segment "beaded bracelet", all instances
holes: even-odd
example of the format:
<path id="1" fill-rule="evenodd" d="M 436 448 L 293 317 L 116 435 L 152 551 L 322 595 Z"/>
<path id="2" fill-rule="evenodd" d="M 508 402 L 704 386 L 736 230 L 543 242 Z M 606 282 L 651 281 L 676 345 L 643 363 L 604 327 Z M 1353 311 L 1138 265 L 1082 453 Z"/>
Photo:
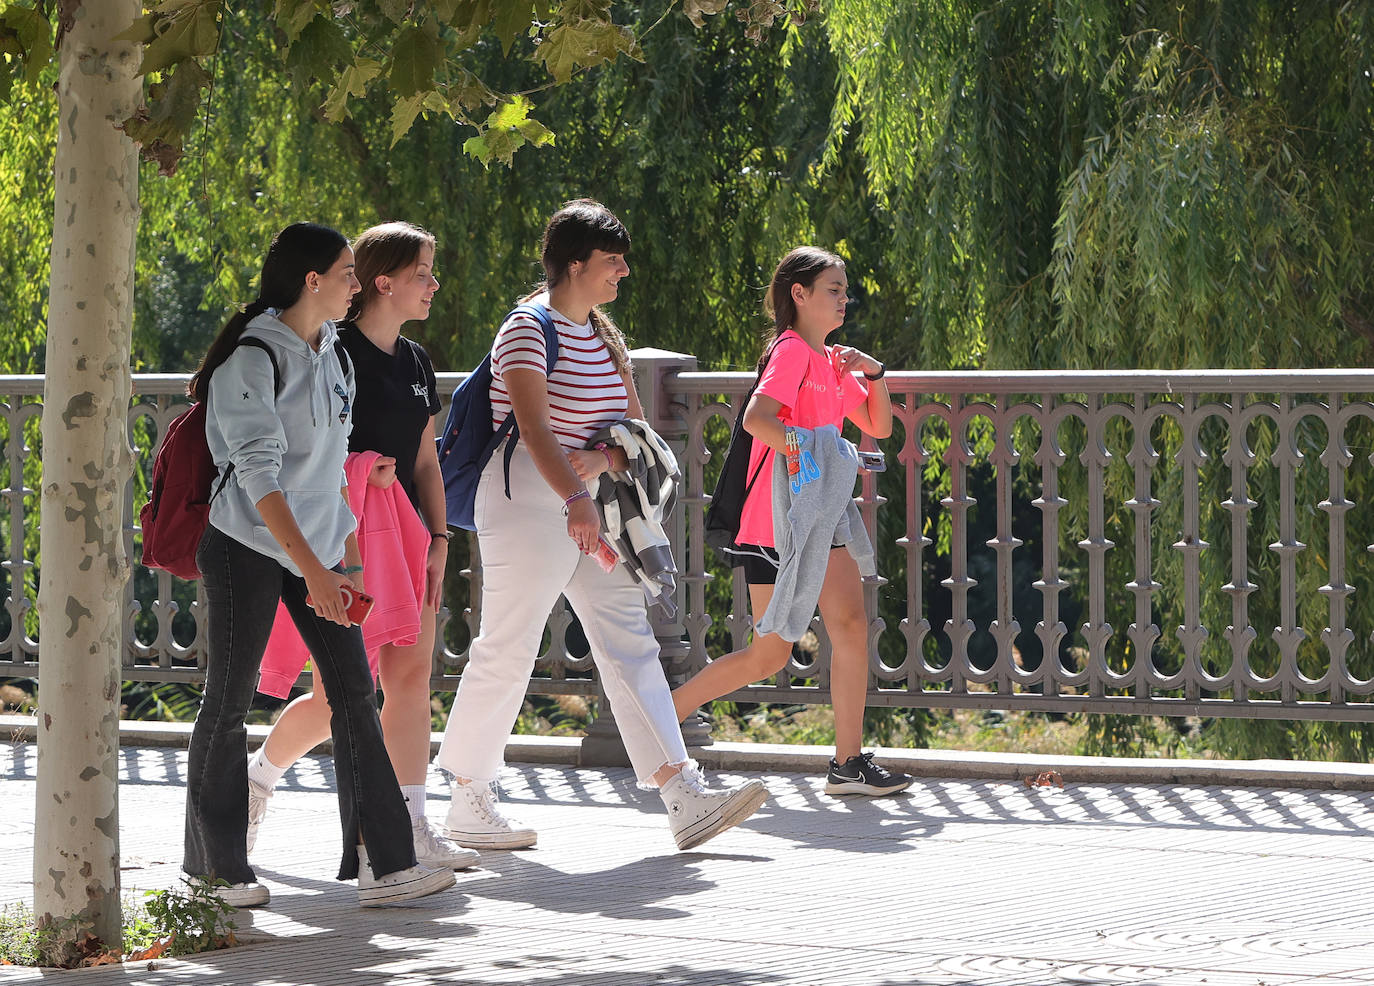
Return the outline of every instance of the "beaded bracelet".
<path id="1" fill-rule="evenodd" d="M 582 488 L 572 494 L 564 500 L 563 507 L 563 515 L 568 515 L 571 504 L 583 498 L 591 498 L 588 489 Z"/>

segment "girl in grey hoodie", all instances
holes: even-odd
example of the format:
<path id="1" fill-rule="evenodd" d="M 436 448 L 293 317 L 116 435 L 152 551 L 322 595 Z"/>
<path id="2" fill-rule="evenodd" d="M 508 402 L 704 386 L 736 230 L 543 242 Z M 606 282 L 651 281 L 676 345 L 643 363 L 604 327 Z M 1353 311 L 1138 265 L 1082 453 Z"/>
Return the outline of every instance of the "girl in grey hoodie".
<path id="1" fill-rule="evenodd" d="M 296 223 L 277 234 L 263 263 L 260 296 L 222 328 L 190 384 L 193 398 L 206 402 L 206 439 L 219 473 L 207 529 L 196 554 L 208 606 L 206 682 L 189 749 L 184 871 L 211 884 L 225 902 L 242 907 L 266 904 L 270 893 L 256 878 L 246 853 L 248 790 L 245 720 L 278 601 L 283 601 L 311 653 L 313 666 L 329 697 L 343 841 L 339 879 L 358 878 L 359 903 L 367 906 L 422 896 L 453 885 L 452 871 L 417 867 L 406 807 L 384 746 L 361 632 L 347 617 L 347 594 L 363 591 L 354 519 L 342 489 L 353 398 L 353 375 L 347 360 L 334 351 L 337 320 L 359 288 L 348 241 L 337 231 L 311 223 Z"/>

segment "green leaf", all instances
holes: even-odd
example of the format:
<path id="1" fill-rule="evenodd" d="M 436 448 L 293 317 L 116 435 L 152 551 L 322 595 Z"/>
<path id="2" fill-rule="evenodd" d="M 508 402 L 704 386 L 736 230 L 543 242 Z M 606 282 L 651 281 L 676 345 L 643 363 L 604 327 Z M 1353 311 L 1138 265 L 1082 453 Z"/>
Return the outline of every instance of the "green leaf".
<path id="1" fill-rule="evenodd" d="M 419 93 L 432 91 L 435 87 L 435 73 L 443 62 L 446 54 L 443 44 L 428 32 L 416 27 L 404 29 L 398 36 L 392 47 L 391 60 L 387 75 L 392 88 L 403 100 Z"/>
<path id="2" fill-rule="evenodd" d="M 450 104 L 468 111 L 474 110 L 483 105 L 494 106 L 498 100 L 497 94 L 472 72 L 464 69 L 459 71 L 456 82 L 450 83 L 447 89 Z"/>
<path id="3" fill-rule="evenodd" d="M 182 155 L 184 137 L 196 122 L 203 88 L 210 87 L 210 76 L 193 60 L 187 60 L 168 73 L 165 79 L 148 87 L 148 104 L 139 108 L 135 116 L 123 123 L 122 130 L 140 146 L 142 157 L 158 162 L 160 174 L 169 175 L 174 173 Z"/>
<path id="4" fill-rule="evenodd" d="M 490 18 L 489 0 L 431 0 L 430 7 L 434 17 L 439 21 L 452 27 L 459 32 L 464 32 L 470 29 L 474 23 L 479 27 L 485 24 Z"/>
<path id="5" fill-rule="evenodd" d="M 152 40 L 157 36 L 153 26 L 156 19 L 156 14 L 145 14 L 135 20 L 129 28 L 115 36 L 114 40 L 120 40 L 143 44 Z"/>
<path id="6" fill-rule="evenodd" d="M 534 5 L 532 0 L 501 0 L 496 5 L 494 28 L 498 38 L 501 42 L 503 54 L 508 54 L 516 37 L 526 33 L 534 19 Z"/>
<path id="7" fill-rule="evenodd" d="M 509 166 L 512 162 L 514 152 L 525 143 L 523 136 L 512 130 L 488 130 L 464 142 L 464 151 L 480 161 L 485 167 L 489 167 L 492 161 L 498 160 Z"/>
<path id="8" fill-rule="evenodd" d="M 304 84 L 311 79 L 329 80 L 333 78 L 341 65 L 349 65 L 353 62 L 354 53 L 342 29 L 336 21 L 322 18 L 311 21 L 288 50 L 287 66 L 297 84 Z"/>
<path id="9" fill-rule="evenodd" d="M 561 25 L 553 30 L 536 50 L 535 57 L 543 62 L 558 84 L 567 83 L 576 69 L 592 67 L 612 60 L 621 52 L 636 60 L 642 60 L 642 54 L 631 32 L 608 22 L 585 20 Z"/>
<path id="10" fill-rule="evenodd" d="M 383 15 L 397 24 L 404 24 L 409 17 L 413 6 L 412 0 L 378 0 L 378 4 Z"/>
<path id="11" fill-rule="evenodd" d="M 350 96 L 361 97 L 365 95 L 370 82 L 380 75 L 383 67 L 381 63 L 373 59 L 359 58 L 343 71 L 324 104 L 325 117 L 332 123 L 336 123 L 348 116 L 347 101 Z"/>
<path id="12" fill-rule="evenodd" d="M 611 5 L 611 0 L 563 0 L 558 9 L 558 19 L 569 22 L 588 19 L 609 22 L 609 13 Z M 723 4 L 726 0 L 720 0 Z"/>
<path id="13" fill-rule="evenodd" d="M 555 143 L 555 134 L 540 122 L 532 119 L 527 119 L 516 128 L 529 144 L 537 147 Z"/>
<path id="14" fill-rule="evenodd" d="M 21 48 L 25 82 L 32 84 L 38 82 L 40 74 L 53 57 L 52 26 L 44 16 L 34 9 L 11 6 L 0 13 L 0 32 L 8 41 L 6 51 L 13 54 L 15 47 Z"/>
<path id="15" fill-rule="evenodd" d="M 273 19 L 286 36 L 289 44 L 294 43 L 301 35 L 306 26 L 312 22 L 321 11 L 314 0 L 275 0 Z"/>
<path id="16" fill-rule="evenodd" d="M 482 125 L 478 135 L 464 142 L 464 151 L 487 166 L 496 159 L 509 166 L 516 150 L 528 143 L 537 147 L 554 142 L 554 134 L 542 124 L 528 117 L 532 106 L 527 97 L 516 95 L 493 111 Z"/>
<path id="17" fill-rule="evenodd" d="M 219 34 L 218 16 L 220 8 L 219 0 L 202 0 L 181 6 L 162 5 L 155 14 L 153 26 L 156 37 L 145 44 L 143 61 L 138 72 L 144 75 L 162 70 L 201 55 L 211 54 L 218 48 Z M 170 13 L 162 13 L 162 9 L 170 9 Z"/>
<path id="18" fill-rule="evenodd" d="M 393 108 L 392 121 L 392 139 L 391 146 L 394 147 L 406 134 L 421 111 L 428 93 L 421 93 L 397 100 Z"/>

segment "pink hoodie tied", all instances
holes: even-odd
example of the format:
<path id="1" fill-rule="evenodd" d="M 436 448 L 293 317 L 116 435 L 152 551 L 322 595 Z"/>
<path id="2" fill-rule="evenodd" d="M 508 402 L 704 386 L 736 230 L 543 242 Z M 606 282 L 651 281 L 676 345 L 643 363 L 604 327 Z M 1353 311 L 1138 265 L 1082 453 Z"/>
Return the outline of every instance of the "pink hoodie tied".
<path id="1" fill-rule="evenodd" d="M 426 560 L 432 536 L 398 482 L 384 489 L 369 484 L 367 478 L 380 454 L 372 451 L 350 453 L 345 464 L 349 505 L 358 521 L 358 538 L 364 571 L 365 590 L 376 602 L 362 628 L 363 640 L 374 681 L 378 673 L 380 648 L 386 644 L 409 646 L 418 640 L 426 583 Z M 258 691 L 279 698 L 287 698 L 310 655 L 284 605 L 280 603 L 261 667 Z"/>

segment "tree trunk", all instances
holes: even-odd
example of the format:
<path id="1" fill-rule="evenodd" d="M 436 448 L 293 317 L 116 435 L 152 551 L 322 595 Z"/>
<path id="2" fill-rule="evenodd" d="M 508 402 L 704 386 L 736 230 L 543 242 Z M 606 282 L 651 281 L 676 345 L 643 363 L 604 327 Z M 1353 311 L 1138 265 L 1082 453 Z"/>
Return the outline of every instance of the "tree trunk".
<path id="1" fill-rule="evenodd" d="M 38 764 L 34 857 L 34 910 L 40 927 L 51 924 L 64 929 L 45 948 L 45 963 L 70 958 L 75 937 L 88 930 L 107 948 L 121 943 L 118 808 L 118 718 L 124 626 L 124 586 L 130 570 L 123 535 L 124 498 L 133 460 L 125 425 L 131 396 L 130 359 L 134 249 L 138 212 L 136 147 L 115 126 L 131 116 L 141 97 L 138 44 L 111 41 L 142 12 L 139 0 L 62 0 L 58 96 L 60 120 L 55 162 L 55 202 L 42 435 L 43 470 L 40 530 Z"/>

